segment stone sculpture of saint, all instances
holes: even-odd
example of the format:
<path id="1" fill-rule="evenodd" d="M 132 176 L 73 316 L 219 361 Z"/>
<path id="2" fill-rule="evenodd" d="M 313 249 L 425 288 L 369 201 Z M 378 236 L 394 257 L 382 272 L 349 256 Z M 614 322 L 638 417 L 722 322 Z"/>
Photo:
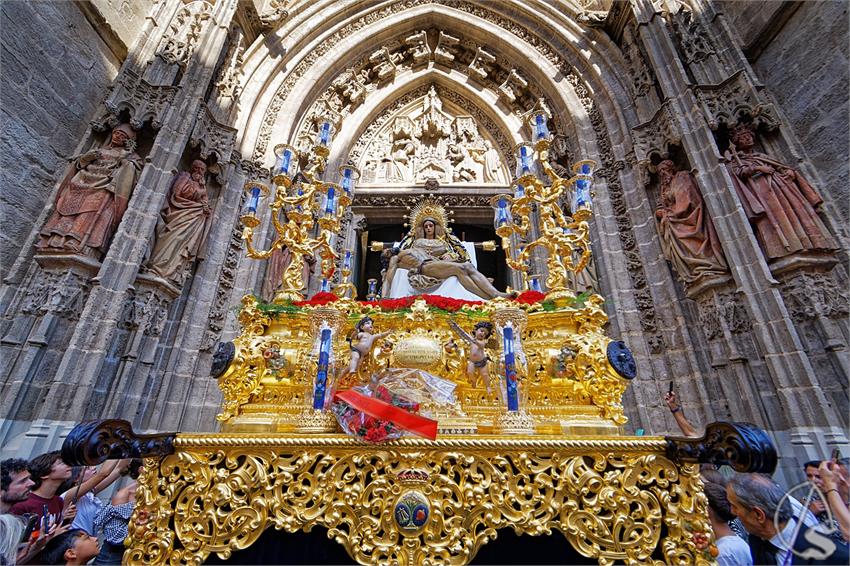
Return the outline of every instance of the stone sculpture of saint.
<path id="1" fill-rule="evenodd" d="M 400 242 L 398 254 L 391 259 L 383 282 L 383 296 L 388 296 L 396 268 L 408 269 L 409 284 L 420 294 L 426 294 L 436 289 L 444 281 L 454 275 L 466 290 L 484 299 L 511 296 L 497 290 L 488 279 L 473 266 L 463 245 L 456 237 L 447 232 L 441 220 L 441 215 L 423 215 L 405 238 Z"/>
<path id="2" fill-rule="evenodd" d="M 739 197 L 765 255 L 770 260 L 805 251 L 833 252 L 838 246 L 815 210 L 823 203 L 823 199 L 798 171 L 766 155 L 753 150 L 756 138 L 752 125 L 742 124 L 733 129 L 731 142 L 735 145 L 726 154 L 727 166 L 732 175 Z"/>
<path id="3" fill-rule="evenodd" d="M 136 134 L 128 124 L 121 124 L 112 130 L 109 140 L 102 148 L 94 149 L 74 158 L 72 168 L 60 187 L 55 210 L 42 228 L 36 247 L 39 253 L 74 253 L 88 256 L 100 260 L 104 255 L 126 209 L 142 166 L 142 159 L 133 151 Z"/>
<path id="4" fill-rule="evenodd" d="M 656 211 L 663 250 L 676 272 L 687 286 L 704 277 L 721 275 L 728 272 L 728 267 L 715 230 L 693 176 L 689 171 L 678 171 L 672 160 L 664 160 L 657 166 L 661 187 L 661 201 Z"/>
<path id="5" fill-rule="evenodd" d="M 167 204 L 161 211 L 161 220 L 157 227 L 155 243 L 147 267 L 148 271 L 164 279 L 182 283 L 186 267 L 197 257 L 206 235 L 210 213 L 208 194 L 206 188 L 206 178 L 207 166 L 202 160 L 194 160 L 189 172 L 185 171 L 178 173 L 173 181 L 169 192 Z"/>
<path id="6" fill-rule="evenodd" d="M 485 150 L 483 156 L 483 172 L 484 182 L 499 182 L 500 159 L 497 151 L 490 142 L 485 140 L 484 145 Z"/>

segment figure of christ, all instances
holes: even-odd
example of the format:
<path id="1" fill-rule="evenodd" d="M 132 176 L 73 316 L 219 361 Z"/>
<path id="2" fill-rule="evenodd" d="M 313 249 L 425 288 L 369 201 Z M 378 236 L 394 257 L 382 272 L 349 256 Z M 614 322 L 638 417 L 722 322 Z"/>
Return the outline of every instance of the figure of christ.
<path id="1" fill-rule="evenodd" d="M 340 384 L 344 384 L 344 379 L 356 375 L 360 368 L 365 357 L 368 355 L 376 340 L 383 338 L 392 333 L 390 331 L 374 334 L 373 329 L 374 320 L 370 317 L 366 316 L 356 323 L 352 336 L 349 339 L 349 347 L 351 352 L 350 363 L 348 367 L 337 379 Z"/>
<path id="2" fill-rule="evenodd" d="M 488 394 L 491 394 L 491 389 L 488 363 L 490 360 L 486 353 L 486 344 L 492 333 L 493 326 L 491 322 L 483 321 L 479 322 L 475 325 L 472 336 L 453 321 L 448 322 L 454 331 L 464 340 L 470 344 L 470 350 L 467 359 L 467 374 L 470 380 L 470 384 L 473 388 L 477 387 L 478 381 L 478 376 L 482 378 Z"/>
<path id="3" fill-rule="evenodd" d="M 433 218 L 427 217 L 402 240 L 397 254 L 391 258 L 383 284 L 382 296 L 388 298 L 395 273 L 398 268 L 407 269 L 411 286 L 422 294 L 432 291 L 453 275 L 466 290 L 484 299 L 492 299 L 498 297 L 509 298 L 513 296 L 496 289 L 491 282 L 472 265 L 460 240 L 450 234 Z"/>

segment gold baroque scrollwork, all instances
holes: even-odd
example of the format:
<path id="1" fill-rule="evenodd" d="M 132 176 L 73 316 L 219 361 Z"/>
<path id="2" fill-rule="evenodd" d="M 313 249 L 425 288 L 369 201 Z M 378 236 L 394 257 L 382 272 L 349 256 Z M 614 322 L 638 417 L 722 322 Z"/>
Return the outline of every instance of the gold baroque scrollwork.
<path id="1" fill-rule="evenodd" d="M 127 563 L 202 563 L 211 552 L 224 558 L 252 544 L 268 526 L 291 533 L 321 525 L 359 563 L 421 564 L 426 563 L 466 564 L 499 529 L 510 527 L 520 534 L 539 535 L 559 530 L 579 553 L 609 565 L 617 561 L 646 564 L 708 564 L 693 544 L 690 531 L 710 533 L 697 465 L 677 466 L 662 455 L 664 440 L 555 441 L 479 439 L 426 442 L 407 440 L 367 449 L 349 439 L 336 437 L 303 438 L 221 437 L 177 437 L 177 453 L 149 463 L 140 480 L 135 517 L 130 529 Z M 404 532 L 394 517 L 394 504 L 413 489 L 427 501 L 428 518 L 418 533 Z"/>

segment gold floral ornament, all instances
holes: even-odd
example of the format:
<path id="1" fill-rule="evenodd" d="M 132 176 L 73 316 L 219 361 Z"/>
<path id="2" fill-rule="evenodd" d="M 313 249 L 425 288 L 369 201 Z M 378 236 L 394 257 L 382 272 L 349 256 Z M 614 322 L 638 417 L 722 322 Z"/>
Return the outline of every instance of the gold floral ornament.
<path id="1" fill-rule="evenodd" d="M 472 560 L 482 545 L 498 536 L 498 529 L 511 528 L 519 534 L 542 535 L 559 530 L 578 552 L 603 564 L 710 564 L 694 544 L 692 532 L 710 533 L 697 465 L 676 465 L 663 456 L 664 438 L 608 440 L 537 440 L 461 439 L 429 441 L 406 439 L 369 451 L 351 439 L 335 437 L 180 435 L 175 440 L 176 453 L 159 460 L 149 459 L 139 484 L 135 516 L 130 525 L 126 564 L 201 564 L 212 552 L 223 558 L 254 543 L 266 528 L 297 532 L 319 526 L 328 528 L 329 543 L 337 540 L 358 563 L 411 565 L 427 563 L 464 564 Z"/>

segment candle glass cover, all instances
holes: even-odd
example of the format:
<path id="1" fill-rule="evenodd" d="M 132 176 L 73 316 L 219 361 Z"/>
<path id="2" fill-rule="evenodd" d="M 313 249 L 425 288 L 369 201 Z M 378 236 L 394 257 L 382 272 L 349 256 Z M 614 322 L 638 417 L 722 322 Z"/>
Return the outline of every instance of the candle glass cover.
<path id="1" fill-rule="evenodd" d="M 346 200 L 345 206 L 349 205 L 353 200 L 357 179 L 358 181 L 361 175 L 358 169 L 350 165 L 346 165 L 339 168 L 339 170 L 341 179 L 340 184 L 342 191 L 340 198 L 341 201 Z"/>
<path id="2" fill-rule="evenodd" d="M 529 142 L 523 142 L 514 147 L 514 152 L 516 159 L 516 177 L 519 179 L 530 175 L 537 176 L 537 169 L 534 153 L 534 147 Z"/>
<path id="3" fill-rule="evenodd" d="M 283 184 L 285 179 L 291 180 L 297 172 L 298 166 L 298 152 L 293 146 L 286 144 L 280 144 L 274 147 L 275 159 L 275 163 L 273 169 L 273 179 L 276 184 Z"/>

